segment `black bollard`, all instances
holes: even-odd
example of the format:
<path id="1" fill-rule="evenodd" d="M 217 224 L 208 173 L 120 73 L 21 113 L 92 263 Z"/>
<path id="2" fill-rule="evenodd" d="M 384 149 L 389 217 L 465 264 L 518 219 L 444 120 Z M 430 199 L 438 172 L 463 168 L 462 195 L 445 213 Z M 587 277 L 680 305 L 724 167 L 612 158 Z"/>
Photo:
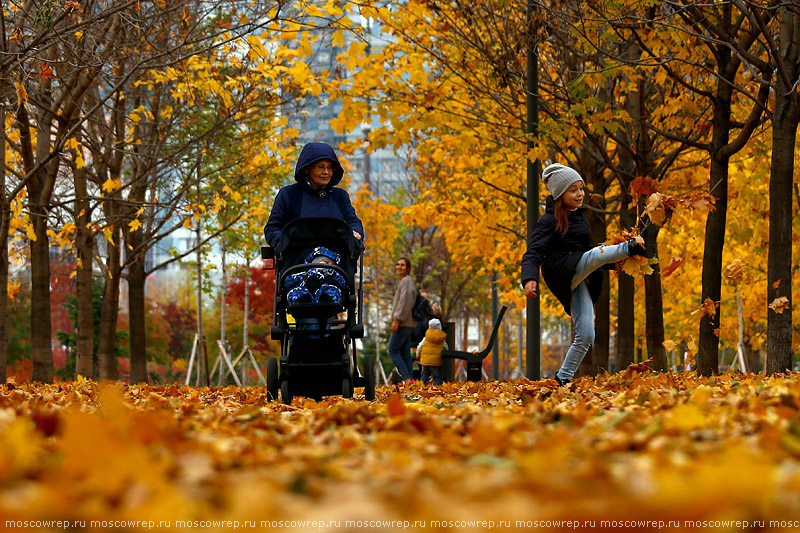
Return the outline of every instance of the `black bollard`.
<path id="1" fill-rule="evenodd" d="M 441 371 L 443 380 L 447 382 L 451 382 L 455 380 L 454 371 L 454 359 L 450 358 L 443 358 Z M 445 322 L 442 326 L 447 335 L 447 339 L 446 341 L 449 349 L 451 350 L 455 349 L 455 322 Z"/>

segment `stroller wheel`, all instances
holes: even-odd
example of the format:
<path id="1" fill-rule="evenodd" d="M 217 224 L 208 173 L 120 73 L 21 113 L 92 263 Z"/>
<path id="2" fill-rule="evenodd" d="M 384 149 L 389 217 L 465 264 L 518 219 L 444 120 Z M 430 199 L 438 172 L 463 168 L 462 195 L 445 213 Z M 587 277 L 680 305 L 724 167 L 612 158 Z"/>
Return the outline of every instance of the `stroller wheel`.
<path id="1" fill-rule="evenodd" d="M 342 385 L 342 396 L 345 398 L 353 398 L 353 385 L 351 380 L 344 377 Z"/>
<path id="2" fill-rule="evenodd" d="M 266 380 L 268 397 L 269 401 L 274 401 L 278 399 L 279 382 L 278 367 L 278 363 L 277 359 L 273 357 L 268 360 L 266 372 L 267 370 Z"/>
<path id="3" fill-rule="evenodd" d="M 364 358 L 364 392 L 366 401 L 374 401 L 375 397 L 375 367 L 373 361 L 373 357 L 367 354 Z"/>
<path id="4" fill-rule="evenodd" d="M 290 390 L 289 381 L 284 379 L 281 383 L 281 394 L 283 403 L 287 405 L 291 404 L 293 398 Z"/>

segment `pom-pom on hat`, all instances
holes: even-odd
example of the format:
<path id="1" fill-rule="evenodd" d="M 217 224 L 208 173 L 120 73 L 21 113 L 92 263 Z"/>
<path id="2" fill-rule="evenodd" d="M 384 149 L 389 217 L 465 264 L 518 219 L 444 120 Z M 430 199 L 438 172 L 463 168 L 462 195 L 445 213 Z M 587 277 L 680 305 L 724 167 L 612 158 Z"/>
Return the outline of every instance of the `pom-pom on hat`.
<path id="1" fill-rule="evenodd" d="M 574 183 L 580 181 L 584 181 L 578 172 L 571 168 L 557 163 L 550 165 L 543 170 L 542 177 L 543 181 L 555 200 L 557 200 Z"/>

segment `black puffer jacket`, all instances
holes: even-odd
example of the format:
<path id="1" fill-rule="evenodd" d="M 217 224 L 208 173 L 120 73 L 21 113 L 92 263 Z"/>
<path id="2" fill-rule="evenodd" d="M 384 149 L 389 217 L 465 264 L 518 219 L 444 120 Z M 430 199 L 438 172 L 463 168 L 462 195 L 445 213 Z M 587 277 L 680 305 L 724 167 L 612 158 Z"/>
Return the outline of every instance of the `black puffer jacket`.
<path id="1" fill-rule="evenodd" d="M 539 282 L 539 268 L 541 267 L 544 280 L 551 291 L 561 303 L 566 313 L 570 315 L 571 283 L 577 264 L 584 252 L 591 248 L 588 223 L 583 213 L 584 207 L 569 213 L 569 227 L 565 235 L 561 235 L 556 232 L 556 222 L 554 212 L 554 200 L 552 195 L 547 197 L 545 213 L 537 222 L 521 262 L 523 287 L 530 279 Z M 593 302 L 597 301 L 602 290 L 602 274 L 598 271 L 593 271 L 587 279 L 588 286 Z"/>

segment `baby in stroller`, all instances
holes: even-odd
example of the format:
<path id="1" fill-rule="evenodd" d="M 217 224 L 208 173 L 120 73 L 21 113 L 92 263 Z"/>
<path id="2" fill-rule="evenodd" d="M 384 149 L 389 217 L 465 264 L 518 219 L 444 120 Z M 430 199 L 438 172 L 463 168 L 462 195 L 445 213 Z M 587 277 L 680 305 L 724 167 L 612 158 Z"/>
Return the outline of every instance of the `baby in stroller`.
<path id="1" fill-rule="evenodd" d="M 287 292 L 287 300 L 289 304 L 326 302 L 335 303 L 342 303 L 342 292 L 346 287 L 346 281 L 340 273 L 330 268 L 316 267 L 287 276 L 284 282 L 284 288 Z M 341 261 L 339 254 L 325 247 L 317 246 L 305 259 L 305 264 L 318 264 L 339 265 Z"/>
<path id="2" fill-rule="evenodd" d="M 286 299 L 288 304 L 330 303 L 343 304 L 343 294 L 347 286 L 344 276 L 332 268 L 316 267 L 288 275 L 284 281 L 284 291 L 286 291 Z M 340 255 L 326 247 L 318 246 L 305 258 L 304 264 L 337 265 L 341 263 Z M 323 317 L 299 317 L 295 318 L 296 329 L 309 329 L 328 330 L 333 323 L 333 315 Z"/>

